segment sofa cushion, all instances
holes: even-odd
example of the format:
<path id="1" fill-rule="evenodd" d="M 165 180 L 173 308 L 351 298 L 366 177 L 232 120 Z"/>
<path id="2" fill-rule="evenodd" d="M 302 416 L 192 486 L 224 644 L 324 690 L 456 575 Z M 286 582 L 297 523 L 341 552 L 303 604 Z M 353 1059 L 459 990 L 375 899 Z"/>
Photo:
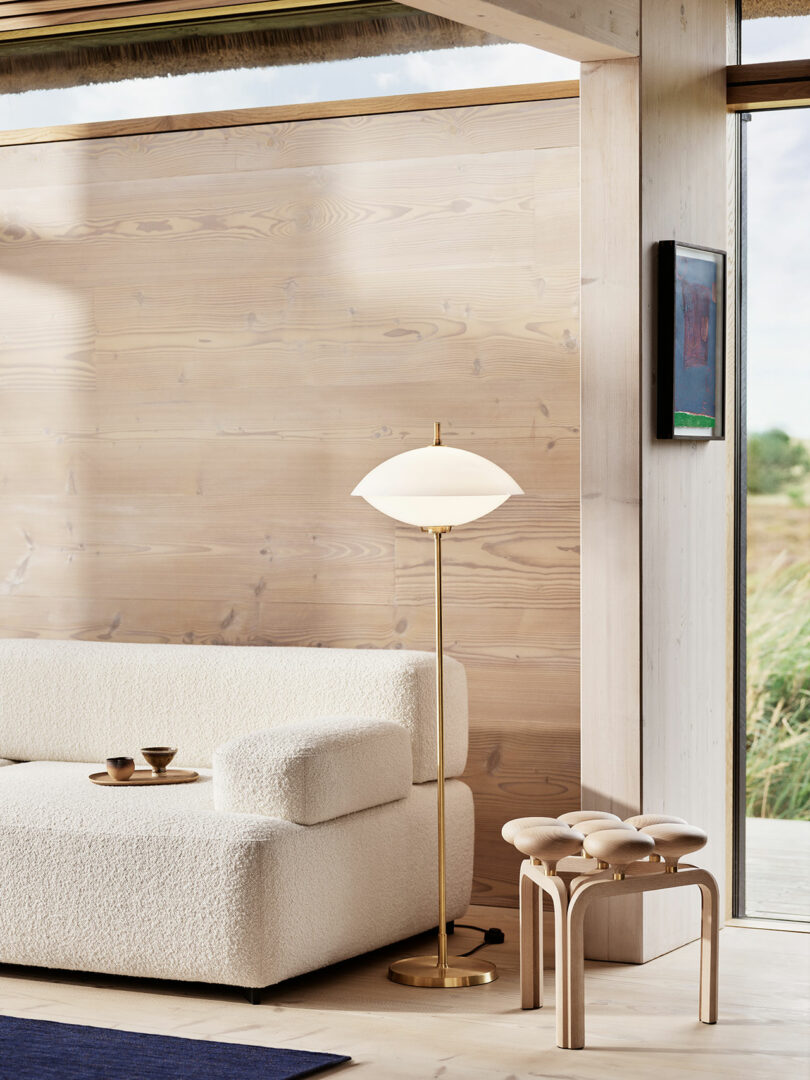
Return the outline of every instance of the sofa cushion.
<path id="1" fill-rule="evenodd" d="M 215 810 L 278 817 L 304 825 L 311 825 L 406 797 L 412 784 L 412 755 L 407 730 L 389 721 L 348 718 L 328 718 L 311 725 L 283 726 L 235 738 L 215 751 L 213 769 Z"/>
<path id="2" fill-rule="evenodd" d="M 16 764 L 15 761 L 4 758 L 0 758 L 0 767 L 5 766 Z"/>
<path id="3" fill-rule="evenodd" d="M 36 639 L 0 639 L 0 756 L 25 760 L 102 761 L 112 755 L 135 755 L 142 745 L 171 745 L 179 748 L 174 764 L 183 767 L 211 767 L 214 749 L 235 736 L 282 725 L 311 724 L 313 717 L 351 715 L 391 721 L 405 727 L 411 737 L 415 783 L 436 779 L 435 670 L 433 654 L 413 651 L 183 645 L 142 643 L 67 641 Z M 464 771 L 467 749 L 467 700 L 464 668 L 448 657 L 445 667 L 445 734 L 446 776 L 458 776 Z"/>
<path id="4" fill-rule="evenodd" d="M 254 986 L 263 986 L 401 939 L 435 925 L 436 784 L 412 785 L 408 798 L 307 828 L 278 818 L 214 812 L 212 779 L 205 770 L 195 784 L 127 788 L 97 787 L 86 778 L 96 766 L 86 763 L 31 762 L 0 770 L 0 963 Z M 448 918 L 459 917 L 469 901 L 472 863 L 473 821 L 471 792 L 462 782 L 447 782 Z"/>

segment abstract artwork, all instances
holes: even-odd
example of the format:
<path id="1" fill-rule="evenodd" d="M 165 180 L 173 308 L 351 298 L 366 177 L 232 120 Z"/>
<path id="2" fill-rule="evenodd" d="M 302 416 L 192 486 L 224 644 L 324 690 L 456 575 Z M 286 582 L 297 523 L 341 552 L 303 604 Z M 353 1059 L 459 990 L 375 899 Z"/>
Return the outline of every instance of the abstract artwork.
<path id="1" fill-rule="evenodd" d="M 724 438 L 725 351 L 725 252 L 671 241 L 663 241 L 658 244 L 659 299 L 658 322 L 658 438 L 711 440 Z"/>

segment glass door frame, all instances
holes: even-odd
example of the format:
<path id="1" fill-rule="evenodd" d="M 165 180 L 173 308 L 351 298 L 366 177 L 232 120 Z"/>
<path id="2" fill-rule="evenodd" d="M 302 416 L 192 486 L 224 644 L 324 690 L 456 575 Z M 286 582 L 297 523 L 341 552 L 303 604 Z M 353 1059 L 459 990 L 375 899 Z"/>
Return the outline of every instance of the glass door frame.
<path id="1" fill-rule="evenodd" d="M 766 111 L 785 108 L 807 108 L 810 101 L 810 59 L 746 65 L 741 64 L 742 0 L 734 0 L 736 40 L 736 65 L 729 67 L 727 74 L 727 99 L 729 112 L 736 114 L 736 172 L 734 222 L 735 279 L 734 283 L 735 319 L 734 346 L 734 432 L 733 567 L 732 766 L 731 831 L 732 847 L 731 916 L 736 919 L 746 918 L 746 724 L 747 526 L 747 226 L 748 201 L 747 180 L 747 125 L 753 109 Z"/>
<path id="2" fill-rule="evenodd" d="M 735 266 L 735 328 L 734 355 L 735 377 L 734 410 L 735 439 L 734 452 L 734 494 L 733 651 L 732 828 L 732 918 L 746 918 L 745 862 L 746 850 L 746 776 L 747 734 L 746 700 L 747 552 L 746 538 L 747 526 L 747 305 L 746 298 L 747 264 L 747 125 L 751 113 L 737 113 L 736 151 Z"/>
<path id="3" fill-rule="evenodd" d="M 732 765 L 731 834 L 732 846 L 731 917 L 746 920 L 746 818 L 747 711 L 746 706 L 747 556 L 747 253 L 748 227 L 747 140 L 747 123 L 753 118 L 750 112 L 737 111 L 736 154 L 735 260 L 736 274 L 734 283 L 736 312 L 734 350 L 735 387 L 734 392 L 734 447 L 733 640 Z M 795 105 L 796 109 L 810 109 L 809 105 Z"/>

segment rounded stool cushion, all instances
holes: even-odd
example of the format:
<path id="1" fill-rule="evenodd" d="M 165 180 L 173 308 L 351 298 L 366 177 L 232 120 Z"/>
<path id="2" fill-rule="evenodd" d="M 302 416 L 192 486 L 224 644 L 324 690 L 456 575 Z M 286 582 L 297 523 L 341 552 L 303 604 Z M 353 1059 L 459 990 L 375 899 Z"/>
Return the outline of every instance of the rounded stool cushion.
<path id="1" fill-rule="evenodd" d="M 626 823 L 638 829 L 643 829 L 649 826 L 661 824 L 686 824 L 686 820 L 679 817 L 659 814 L 641 814 L 625 819 Z"/>
<path id="2" fill-rule="evenodd" d="M 595 819 L 581 822 L 576 825 L 577 830 L 587 837 L 593 833 L 608 830 L 636 831 L 633 826 L 623 822 L 601 819 Z"/>
<path id="3" fill-rule="evenodd" d="M 688 824 L 664 823 L 646 827 L 642 830 L 641 835 L 647 835 L 655 842 L 655 852 L 669 859 L 677 859 L 684 855 L 701 849 L 707 842 L 707 832 Z"/>
<path id="4" fill-rule="evenodd" d="M 514 844 L 516 848 L 528 856 L 544 861 L 556 861 L 566 856 L 578 853 L 582 846 L 584 838 L 581 834 L 566 826 L 558 825 L 542 826 L 528 829 L 521 832 L 515 837 Z"/>
<path id="5" fill-rule="evenodd" d="M 514 843 L 515 837 L 521 832 L 531 828 L 550 825 L 557 826 L 560 824 L 556 818 L 544 817 L 524 817 L 522 818 L 512 819 L 503 825 L 501 832 L 503 839 L 509 843 Z"/>
<path id="6" fill-rule="evenodd" d="M 607 812 L 595 811 L 581 810 L 567 813 L 560 816 L 558 821 L 570 826 L 574 826 L 583 821 L 600 820 L 612 820 L 617 822 L 621 820 L 615 815 Z"/>
<path id="7" fill-rule="evenodd" d="M 646 858 L 656 848 L 653 838 L 635 830 L 622 828 L 595 832 L 585 838 L 584 846 L 587 853 L 600 860 L 616 866 L 624 866 L 632 862 Z"/>

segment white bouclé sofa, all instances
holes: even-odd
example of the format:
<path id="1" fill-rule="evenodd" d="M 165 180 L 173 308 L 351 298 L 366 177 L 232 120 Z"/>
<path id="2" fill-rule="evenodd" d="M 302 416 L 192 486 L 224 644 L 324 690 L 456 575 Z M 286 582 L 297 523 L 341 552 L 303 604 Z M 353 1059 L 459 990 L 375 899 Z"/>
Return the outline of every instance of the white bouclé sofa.
<path id="1" fill-rule="evenodd" d="M 262 987 L 430 929 L 436 922 L 436 797 L 434 659 L 420 652 L 0 639 L 0 811 L 0 963 Z M 200 781 L 178 786 L 120 788 L 98 787 L 87 779 L 110 756 L 133 756 L 141 768 L 140 746 L 178 746 L 174 766 L 199 769 Z M 448 919 L 458 917 L 469 904 L 473 853 L 473 797 L 462 781 L 447 783 Z M 449 778 L 463 772 L 467 749 L 466 681 L 462 666 L 448 658 L 445 668 L 446 767 Z"/>

